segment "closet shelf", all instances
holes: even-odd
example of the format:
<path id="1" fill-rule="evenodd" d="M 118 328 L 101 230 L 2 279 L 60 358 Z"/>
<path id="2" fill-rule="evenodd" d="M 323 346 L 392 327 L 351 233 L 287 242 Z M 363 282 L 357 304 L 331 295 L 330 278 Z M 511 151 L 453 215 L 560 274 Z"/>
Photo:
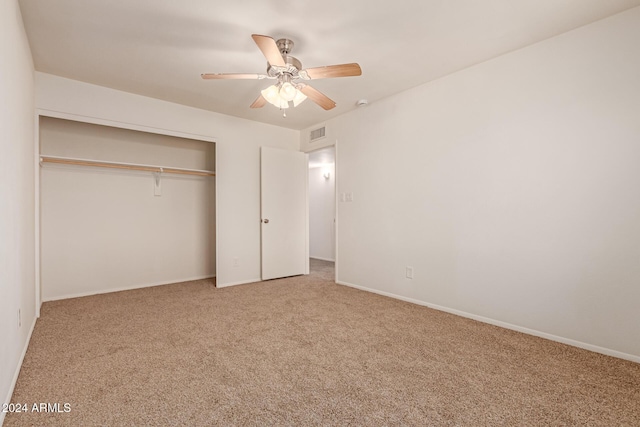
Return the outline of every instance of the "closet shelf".
<path id="1" fill-rule="evenodd" d="M 134 170 L 145 171 L 160 173 L 167 173 L 191 175 L 206 176 L 215 176 L 215 172 L 206 170 L 202 170 L 181 168 L 139 164 L 103 161 L 98 161 L 85 159 L 50 156 L 40 155 L 40 163 L 51 163 L 98 167 L 109 168 Z"/>

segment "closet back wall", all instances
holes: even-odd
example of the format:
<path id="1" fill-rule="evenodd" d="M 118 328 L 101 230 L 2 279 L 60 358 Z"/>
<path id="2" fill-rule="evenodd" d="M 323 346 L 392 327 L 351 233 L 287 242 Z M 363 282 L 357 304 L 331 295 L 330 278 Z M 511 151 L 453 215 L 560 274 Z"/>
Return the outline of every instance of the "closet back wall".
<path id="1" fill-rule="evenodd" d="M 149 172 L 54 164 L 46 163 L 41 170 L 41 286 L 43 301 L 203 278 L 215 276 L 215 177 L 161 174 L 161 196 L 154 196 L 154 175 Z M 215 143 L 147 133 L 45 117 L 40 117 L 40 155 L 45 155 L 194 169 L 215 170 Z"/>

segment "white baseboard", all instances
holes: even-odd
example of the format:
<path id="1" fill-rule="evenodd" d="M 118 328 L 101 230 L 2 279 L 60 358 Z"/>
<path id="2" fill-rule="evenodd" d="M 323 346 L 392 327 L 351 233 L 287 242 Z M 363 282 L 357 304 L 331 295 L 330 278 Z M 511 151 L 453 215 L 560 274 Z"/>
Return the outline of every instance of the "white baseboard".
<path id="1" fill-rule="evenodd" d="M 37 319 L 35 315 L 31 326 L 23 349 L 16 368 L 11 384 L 9 389 L 8 394 L 3 402 L 6 403 L 11 403 L 11 399 L 16 385 L 26 353 L 34 330 Z M 0 410 L 0 425 L 2 427 L 6 413 Z"/>
<path id="2" fill-rule="evenodd" d="M 320 260 L 324 261 L 335 262 L 335 259 L 324 258 L 315 256 L 310 256 L 309 258 Z"/>
<path id="3" fill-rule="evenodd" d="M 263 280 L 260 278 L 256 278 L 254 279 L 246 280 L 234 282 L 224 283 L 223 284 L 217 283 L 216 286 L 217 288 L 221 288 L 239 285 L 247 284 L 252 283 L 260 282 Z"/>
<path id="4" fill-rule="evenodd" d="M 101 294 L 116 292 L 139 289 L 150 287 L 167 285 L 191 281 L 208 279 L 216 277 L 216 275 L 207 275 L 205 276 L 200 276 L 189 278 L 175 280 L 167 282 L 166 281 L 139 285 L 133 285 L 124 287 L 104 289 L 72 294 L 68 294 L 54 297 L 49 297 L 43 300 L 43 302 L 52 301 L 82 297 Z"/>
<path id="5" fill-rule="evenodd" d="M 485 317 L 438 305 L 419 300 L 398 295 L 342 281 L 336 281 L 338 284 L 381 295 L 427 307 L 485 323 L 497 326 L 554 341 L 606 355 L 635 362 L 640 364 L 640 356 L 633 355 L 567 338 L 554 335 Z"/>

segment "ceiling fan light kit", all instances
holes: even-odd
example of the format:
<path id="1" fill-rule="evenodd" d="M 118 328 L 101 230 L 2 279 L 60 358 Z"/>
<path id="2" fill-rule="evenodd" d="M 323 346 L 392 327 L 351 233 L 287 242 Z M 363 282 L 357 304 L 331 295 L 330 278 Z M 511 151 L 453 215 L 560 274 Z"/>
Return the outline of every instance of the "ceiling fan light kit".
<path id="1" fill-rule="evenodd" d="M 289 82 L 284 82 L 280 88 L 279 93 L 281 98 L 286 101 L 289 102 L 293 101 L 293 100 L 296 96 L 298 92 L 297 88 L 296 88 Z"/>
<path id="2" fill-rule="evenodd" d="M 308 98 L 324 109 L 329 110 L 335 107 L 336 103 L 325 95 L 305 83 L 296 81 L 326 78 L 357 76 L 362 74 L 360 66 L 355 63 L 326 66 L 307 69 L 303 69 L 300 61 L 296 58 L 289 55 L 294 45 L 293 41 L 286 39 L 275 40 L 268 36 L 253 34 L 252 38 L 268 61 L 266 74 L 243 74 L 235 73 L 201 74 L 202 79 L 274 79 L 278 82 L 263 90 L 256 100 L 251 104 L 250 108 L 262 108 L 267 102 L 282 110 L 289 108 L 292 103 L 294 108 Z"/>
<path id="3" fill-rule="evenodd" d="M 284 109 L 289 108 L 291 102 L 295 108 L 297 106 L 302 102 L 308 98 L 298 89 L 298 85 L 291 82 L 291 77 L 287 74 L 283 74 L 278 83 L 267 88 L 261 91 L 261 95 L 266 101 L 280 109 Z"/>
<path id="4" fill-rule="evenodd" d="M 269 103 L 281 109 L 289 108 L 289 102 L 293 103 L 294 108 L 295 107 L 308 98 L 294 86 L 290 83 L 285 83 L 281 85 L 273 85 L 261 91 L 261 96 Z"/>

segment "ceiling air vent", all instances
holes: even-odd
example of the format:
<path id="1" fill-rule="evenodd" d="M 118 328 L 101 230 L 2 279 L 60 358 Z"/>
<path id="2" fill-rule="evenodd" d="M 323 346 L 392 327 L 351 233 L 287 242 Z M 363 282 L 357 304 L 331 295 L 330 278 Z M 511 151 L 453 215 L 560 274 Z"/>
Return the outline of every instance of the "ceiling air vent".
<path id="1" fill-rule="evenodd" d="M 316 141 L 325 137 L 325 126 L 315 129 L 310 132 L 310 142 L 312 142 Z"/>

